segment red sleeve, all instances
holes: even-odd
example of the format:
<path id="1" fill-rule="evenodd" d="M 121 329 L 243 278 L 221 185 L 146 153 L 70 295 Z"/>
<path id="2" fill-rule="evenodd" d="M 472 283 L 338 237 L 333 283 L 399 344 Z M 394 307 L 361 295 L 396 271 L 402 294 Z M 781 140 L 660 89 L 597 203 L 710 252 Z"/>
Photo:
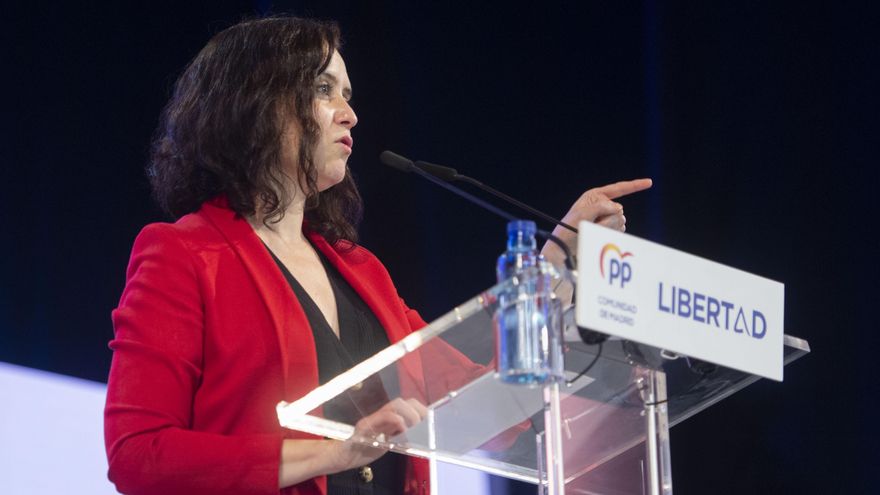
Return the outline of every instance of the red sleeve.
<path id="1" fill-rule="evenodd" d="M 409 308 L 403 300 L 404 299 L 400 299 L 401 305 L 403 306 L 406 317 L 410 328 L 409 327 L 410 332 L 414 332 L 419 330 L 423 328 L 428 325 L 422 318 L 416 310 Z"/>
<path id="2" fill-rule="evenodd" d="M 424 351 L 430 356 L 431 366 L 443 371 L 425 375 L 427 390 L 434 392 L 428 394 L 431 401 L 436 400 L 438 395 L 446 395 L 451 390 L 458 388 L 492 370 L 495 365 L 495 357 L 489 364 L 484 366 L 474 363 L 458 350 L 439 339 L 427 345 Z M 532 428 L 532 421 L 528 419 L 500 433 L 479 447 L 487 451 L 502 451 L 511 447 L 522 433 Z M 401 300 L 412 331 L 419 330 L 427 325 L 417 311 L 410 308 Z M 441 390 L 439 394 L 435 390 Z"/>
<path id="3" fill-rule="evenodd" d="M 112 314 L 116 338 L 109 344 L 114 352 L 109 379 L 105 417 L 105 439 L 109 463 L 109 476 L 120 492 L 131 494 L 277 494 L 282 434 L 224 435 L 191 430 L 193 397 L 199 385 L 202 371 L 204 320 L 203 287 L 196 260 L 169 225 L 159 224 L 146 227 L 136 239 L 127 274 L 127 283 L 118 308 Z"/>
<path id="4" fill-rule="evenodd" d="M 418 353 L 421 366 L 423 370 L 420 378 L 425 384 L 425 400 L 433 402 L 441 398 L 490 371 L 494 362 L 487 366 L 481 365 L 472 361 L 456 348 L 440 338 L 435 338 L 420 346 Z M 400 300 L 412 332 L 418 331 L 428 325 L 421 317 L 417 311 L 408 307 L 402 299 Z"/>

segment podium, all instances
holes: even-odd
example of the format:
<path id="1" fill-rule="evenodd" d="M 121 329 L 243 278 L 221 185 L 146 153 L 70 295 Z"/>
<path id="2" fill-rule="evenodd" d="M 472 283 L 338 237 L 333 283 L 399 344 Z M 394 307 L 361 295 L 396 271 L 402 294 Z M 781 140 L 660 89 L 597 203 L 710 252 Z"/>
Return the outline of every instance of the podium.
<path id="1" fill-rule="evenodd" d="M 461 304 L 426 327 L 382 351 L 293 402 L 278 404 L 278 418 L 284 427 L 339 440 L 351 438 L 356 422 L 395 400 L 419 401 L 428 411 L 422 421 L 397 436 L 372 435 L 357 441 L 409 456 L 421 457 L 430 460 L 432 493 L 437 493 L 436 462 L 440 461 L 472 468 L 491 474 L 536 484 L 539 494 L 672 494 L 669 427 L 679 423 L 759 380 L 757 376 L 689 358 L 646 345 L 612 337 L 601 344 L 588 345 L 581 342 L 570 311 L 560 317 L 565 342 L 544 342 L 548 347 L 558 344 L 564 355 L 565 379 L 535 386 L 505 384 L 496 378 L 494 366 L 496 342 L 493 321 L 500 294 L 519 282 L 514 278 L 491 288 Z M 788 335 L 784 336 L 784 361 L 786 365 L 809 352 L 808 342 Z"/>

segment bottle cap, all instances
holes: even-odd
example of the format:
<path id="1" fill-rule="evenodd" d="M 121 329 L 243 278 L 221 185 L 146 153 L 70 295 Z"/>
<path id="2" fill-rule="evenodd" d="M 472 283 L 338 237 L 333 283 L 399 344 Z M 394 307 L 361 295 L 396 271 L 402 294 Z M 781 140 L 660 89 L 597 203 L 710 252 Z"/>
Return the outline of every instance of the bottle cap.
<path id="1" fill-rule="evenodd" d="M 520 232 L 521 232 L 525 235 L 530 236 L 534 235 L 536 232 L 536 225 L 534 221 L 526 220 L 513 220 L 508 223 L 507 227 L 507 231 L 508 235 L 514 234 Z"/>

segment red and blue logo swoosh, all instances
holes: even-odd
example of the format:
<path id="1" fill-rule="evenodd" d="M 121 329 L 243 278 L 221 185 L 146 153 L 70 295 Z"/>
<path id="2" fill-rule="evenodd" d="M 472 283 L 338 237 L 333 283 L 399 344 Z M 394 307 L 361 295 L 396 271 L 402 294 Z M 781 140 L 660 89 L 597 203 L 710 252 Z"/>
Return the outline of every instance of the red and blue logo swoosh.
<path id="1" fill-rule="evenodd" d="M 604 245 L 600 253 L 599 264 L 600 262 L 600 273 L 603 278 L 605 278 L 604 270 L 605 262 L 605 256 L 609 251 L 617 253 L 618 256 L 621 260 L 634 255 L 630 252 L 624 252 L 616 245 L 612 243 L 607 243 L 609 244 Z"/>

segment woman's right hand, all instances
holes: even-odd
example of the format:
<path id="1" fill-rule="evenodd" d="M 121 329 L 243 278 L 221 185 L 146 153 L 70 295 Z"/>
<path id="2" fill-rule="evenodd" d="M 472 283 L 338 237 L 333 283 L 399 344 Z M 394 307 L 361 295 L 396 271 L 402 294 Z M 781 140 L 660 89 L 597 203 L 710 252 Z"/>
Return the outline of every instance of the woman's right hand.
<path id="1" fill-rule="evenodd" d="M 369 445 L 374 440 L 382 441 L 402 433 L 422 420 L 427 414 L 427 408 L 417 400 L 397 398 L 355 424 L 355 430 L 351 437 L 345 441 L 331 440 L 299 440 L 289 439 L 283 441 L 279 474 L 279 487 L 282 488 L 300 483 L 314 477 L 335 473 L 364 466 L 381 457 L 387 450 L 383 448 Z"/>
<path id="2" fill-rule="evenodd" d="M 370 446 L 369 443 L 374 440 L 384 441 L 389 438 L 400 434 L 421 421 L 427 414 L 427 408 L 421 403 L 415 399 L 407 399 L 397 398 L 368 416 L 363 418 L 356 423 L 353 435 L 344 442 L 336 441 L 332 452 L 334 457 L 333 464 L 335 472 L 361 467 L 374 461 L 387 451 L 383 448 Z"/>

